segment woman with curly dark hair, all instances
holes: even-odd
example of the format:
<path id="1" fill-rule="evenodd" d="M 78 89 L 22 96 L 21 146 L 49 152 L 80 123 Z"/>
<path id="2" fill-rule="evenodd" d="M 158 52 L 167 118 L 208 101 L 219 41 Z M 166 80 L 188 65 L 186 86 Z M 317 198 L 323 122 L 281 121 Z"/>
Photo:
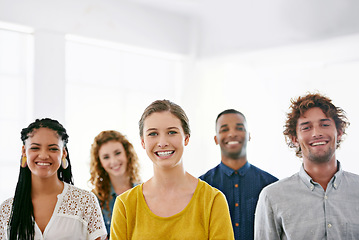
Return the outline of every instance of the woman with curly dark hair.
<path id="1" fill-rule="evenodd" d="M 91 175 L 90 182 L 94 187 L 93 191 L 99 199 L 108 234 L 110 233 L 111 217 L 115 200 L 117 196 L 140 183 L 139 168 L 139 161 L 133 146 L 124 135 L 117 131 L 110 130 L 108 131 L 103 131 L 95 137 L 94 141 L 91 147 L 91 158 L 90 169 Z"/>

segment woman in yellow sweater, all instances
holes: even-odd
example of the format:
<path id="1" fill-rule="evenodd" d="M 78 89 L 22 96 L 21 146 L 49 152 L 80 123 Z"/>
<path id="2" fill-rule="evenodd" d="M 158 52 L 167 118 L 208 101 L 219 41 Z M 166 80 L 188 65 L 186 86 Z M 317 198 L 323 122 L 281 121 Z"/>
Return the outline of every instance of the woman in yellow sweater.
<path id="1" fill-rule="evenodd" d="M 223 194 L 218 190 L 186 172 L 183 165 L 182 157 L 184 148 L 189 143 L 190 133 L 188 119 L 182 108 L 176 104 L 166 100 L 158 100 L 149 105 L 145 110 L 139 122 L 139 127 L 142 146 L 153 163 L 154 176 L 146 182 L 128 191 L 117 197 L 114 208 L 111 226 L 111 239 L 144 239 L 149 240 L 156 239 L 221 239 L 230 240 L 234 238 L 227 202 Z"/>

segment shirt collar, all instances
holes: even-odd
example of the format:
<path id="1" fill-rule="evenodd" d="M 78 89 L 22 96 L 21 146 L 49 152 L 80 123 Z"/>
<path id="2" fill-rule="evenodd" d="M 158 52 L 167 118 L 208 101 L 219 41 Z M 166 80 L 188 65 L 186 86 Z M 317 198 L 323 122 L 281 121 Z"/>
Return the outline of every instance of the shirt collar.
<path id="1" fill-rule="evenodd" d="M 115 198 L 117 197 L 117 195 L 111 183 L 110 197 L 111 196 Z"/>
<path id="2" fill-rule="evenodd" d="M 313 191 L 315 187 L 316 183 L 313 180 L 307 173 L 304 169 L 304 167 L 302 163 L 299 173 L 299 175 L 302 180 L 307 187 Z M 336 172 L 328 184 L 332 184 L 332 188 L 337 189 L 339 186 L 340 185 L 343 173 L 343 171 L 340 162 L 337 160 L 338 171 Z"/>
<path id="3" fill-rule="evenodd" d="M 239 175 L 244 176 L 249 169 L 251 165 L 249 165 L 251 164 L 247 161 L 241 168 L 237 170 L 233 170 L 233 169 L 227 166 L 222 162 L 220 163 L 220 167 L 221 171 L 222 171 L 228 176 L 230 176 L 236 172 L 238 172 Z"/>

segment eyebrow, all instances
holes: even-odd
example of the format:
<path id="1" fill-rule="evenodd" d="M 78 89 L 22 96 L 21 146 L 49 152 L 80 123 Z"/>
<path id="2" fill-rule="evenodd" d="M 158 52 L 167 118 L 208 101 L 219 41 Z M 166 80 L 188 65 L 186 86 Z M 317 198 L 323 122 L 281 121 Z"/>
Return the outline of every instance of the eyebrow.
<path id="1" fill-rule="evenodd" d="M 59 147 L 59 145 L 57 144 L 49 144 L 48 146 L 50 147 L 55 146 Z M 37 143 L 32 143 L 29 145 L 33 145 L 40 146 L 42 145 Z"/>
<path id="2" fill-rule="evenodd" d="M 331 122 L 332 120 L 328 118 L 324 119 L 320 119 L 320 122 L 329 122 L 327 121 Z M 299 126 L 301 126 L 306 125 L 310 123 L 310 121 L 308 121 L 306 122 L 300 123 Z"/>
<path id="3" fill-rule="evenodd" d="M 159 130 L 156 128 L 150 128 L 146 130 L 146 132 Z M 173 129 L 180 129 L 177 127 L 169 127 L 167 128 L 168 130 Z"/>
<path id="4" fill-rule="evenodd" d="M 242 123 L 236 123 L 236 126 L 244 126 L 244 124 Z M 228 127 L 228 124 L 223 124 L 225 125 L 221 125 L 220 128 L 227 127 Z"/>

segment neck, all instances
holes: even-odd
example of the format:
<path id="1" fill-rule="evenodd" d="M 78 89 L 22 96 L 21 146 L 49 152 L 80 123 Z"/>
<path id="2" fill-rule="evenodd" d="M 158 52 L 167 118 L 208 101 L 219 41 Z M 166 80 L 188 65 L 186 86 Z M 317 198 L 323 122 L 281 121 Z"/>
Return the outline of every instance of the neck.
<path id="1" fill-rule="evenodd" d="M 328 184 L 332 177 L 334 176 L 338 169 L 337 162 L 334 157 L 334 159 L 324 163 L 315 163 L 307 159 L 304 159 L 303 163 L 305 171 L 306 171 L 311 178 L 322 186 L 325 191 L 326 189 Z"/>
<path id="2" fill-rule="evenodd" d="M 166 188 L 177 185 L 181 185 L 187 180 L 187 176 L 189 175 L 185 170 L 182 162 L 176 166 L 172 168 L 168 169 L 158 168 L 159 167 L 154 167 L 154 175 L 151 180 L 152 182 L 158 186 L 162 186 L 162 187 Z"/>
<path id="3" fill-rule="evenodd" d="M 118 195 L 131 188 L 132 188 L 132 183 L 130 182 L 130 178 L 127 173 L 126 175 L 118 176 L 109 176 L 110 180 L 111 183 L 117 195 Z"/>
<path id="4" fill-rule="evenodd" d="M 31 188 L 31 192 L 32 196 L 46 195 L 55 194 L 59 194 L 62 192 L 64 184 L 61 180 L 59 180 L 56 174 L 53 177 L 44 179 L 45 178 L 40 178 L 34 175 L 32 175 L 31 181 L 32 185 Z"/>
<path id="5" fill-rule="evenodd" d="M 221 158 L 222 163 L 234 170 L 238 170 L 239 169 L 245 165 L 247 161 L 247 157 L 246 156 L 240 157 L 236 159 L 230 158 L 222 155 L 222 160 Z"/>

